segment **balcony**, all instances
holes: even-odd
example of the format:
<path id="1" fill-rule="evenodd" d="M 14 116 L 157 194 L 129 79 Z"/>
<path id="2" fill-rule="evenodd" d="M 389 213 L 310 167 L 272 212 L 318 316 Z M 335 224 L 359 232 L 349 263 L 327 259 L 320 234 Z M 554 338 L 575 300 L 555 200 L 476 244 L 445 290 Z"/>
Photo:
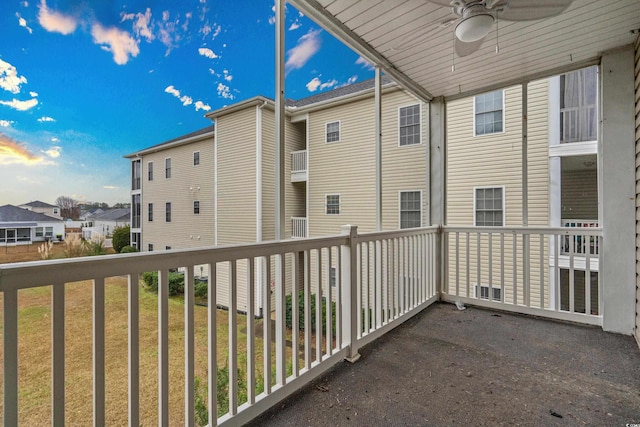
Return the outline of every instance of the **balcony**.
<path id="1" fill-rule="evenodd" d="M 299 150 L 291 153 L 291 182 L 304 182 L 308 180 L 307 159 L 307 150 Z"/>
<path id="2" fill-rule="evenodd" d="M 18 383 L 18 373 L 30 368 L 20 363 L 28 348 L 17 349 L 24 329 L 17 327 L 24 310 L 18 304 L 18 293 L 31 288 L 40 288 L 39 294 L 50 295 L 50 354 L 37 356 L 51 361 L 51 418 L 56 425 L 62 424 L 69 410 L 65 402 L 74 406 L 90 392 L 87 381 L 78 384 L 87 388 L 82 396 L 66 393 L 79 378 L 92 377 L 94 422 L 99 425 L 107 423 L 156 423 L 140 408 L 150 402 L 141 400 L 141 380 L 149 374 L 140 370 L 141 355 L 157 357 L 158 374 L 157 411 L 159 425 L 179 424 L 194 425 L 196 365 L 206 360 L 205 401 L 212 424 L 233 425 L 249 421 L 345 359 L 355 361 L 360 357 L 360 349 L 415 316 L 432 316 L 421 312 L 439 299 L 448 301 L 594 325 L 603 324 L 599 302 L 590 301 L 592 288 L 602 295 L 599 279 L 580 288 L 569 282 L 567 291 L 574 297 L 583 291 L 583 306 L 596 308 L 589 313 L 563 302 L 556 270 L 549 261 L 549 254 L 556 254 L 565 236 L 589 235 L 601 240 L 601 228 L 519 228 L 437 227 L 359 234 L 356 227 L 345 226 L 343 235 L 319 238 L 188 250 L 0 265 L 0 291 L 3 297 L 3 411 L 5 424 L 28 423 L 29 412 L 17 412 L 22 382 Z M 106 415 L 106 383 L 117 381 L 106 361 L 107 336 L 104 328 L 119 315 L 126 326 L 128 411 L 125 419 L 113 420 Z M 92 307 L 88 328 L 92 333 L 92 366 L 89 372 L 70 370 L 67 356 L 77 349 L 65 347 L 71 315 L 64 294 L 80 291 L 93 296 L 84 303 Z M 159 271 L 157 310 L 158 339 L 156 349 L 142 348 L 139 276 L 146 271 Z M 194 295 L 196 267 L 207 265 L 208 307 L 227 306 L 229 311 L 197 308 L 198 318 L 207 320 L 196 327 Z M 185 301 L 169 301 L 169 273 L 177 268 L 184 273 Z M 107 316 L 104 308 L 113 305 L 104 295 L 119 288 L 126 305 Z M 426 321 L 434 333 L 449 333 L 454 316 L 447 314 L 445 319 Z M 169 328 L 179 327 L 185 344 L 179 353 L 169 345 Z M 184 323 L 169 322 L 169 307 L 178 302 L 183 307 Z M 175 387 L 169 381 L 169 376 L 184 375 L 183 398 L 177 398 Z M 247 309 L 243 327 L 220 329 L 220 318 L 232 325 L 239 322 L 241 306 Z M 179 372 L 169 368 L 169 361 L 179 356 L 185 362 Z M 428 367 L 417 359 L 411 362 L 421 367 L 398 372 L 411 375 L 417 369 L 426 372 Z M 272 314 L 270 327 L 265 328 L 259 311 Z M 225 387 L 226 399 L 221 407 L 217 387 Z M 492 367 L 488 364 L 471 373 L 478 376 Z M 453 352 L 436 359 L 458 361 Z M 199 341 L 198 328 L 206 328 L 204 343 Z M 291 311 L 287 313 L 287 295 L 301 295 L 290 300 Z M 540 325 L 544 331 L 561 326 Z M 579 255 L 569 253 L 570 264 Z M 226 366 L 228 378 L 219 372 Z M 428 353 L 434 349 L 428 346 L 421 348 Z M 84 411 L 91 422 L 90 410 Z M 501 325 L 486 330 L 500 330 Z"/>
<path id="3" fill-rule="evenodd" d="M 597 141 L 597 125 L 598 121 L 597 106 L 595 105 L 585 105 L 577 107 L 571 107 L 561 108 L 560 115 L 561 126 L 560 139 L 560 143 L 570 143 L 588 141 Z"/>
<path id="4" fill-rule="evenodd" d="M 291 217 L 292 225 L 292 233 L 291 238 L 307 238 L 307 217 Z"/>

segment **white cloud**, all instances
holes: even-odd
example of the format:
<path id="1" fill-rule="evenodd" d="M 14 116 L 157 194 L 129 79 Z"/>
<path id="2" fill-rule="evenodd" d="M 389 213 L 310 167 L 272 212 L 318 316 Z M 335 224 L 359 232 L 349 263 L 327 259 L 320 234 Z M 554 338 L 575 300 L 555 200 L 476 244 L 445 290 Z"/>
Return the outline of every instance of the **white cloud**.
<path id="1" fill-rule="evenodd" d="M 9 127 L 14 123 L 13 121 L 5 120 L 0 120 L 0 127 Z"/>
<path id="2" fill-rule="evenodd" d="M 37 119 L 39 123 L 40 122 L 42 123 L 45 122 L 55 122 L 56 120 L 52 118 L 47 116 L 43 116 L 43 117 Z"/>
<path id="3" fill-rule="evenodd" d="M 225 70 L 224 68 L 223 73 L 223 78 L 227 81 L 229 82 L 232 81 L 233 77 L 226 68 Z"/>
<path id="4" fill-rule="evenodd" d="M 222 30 L 220 25 L 217 25 L 214 31 L 212 36 L 212 40 L 214 40 L 220 34 Z"/>
<path id="5" fill-rule="evenodd" d="M 210 68 L 209 67 L 209 71 L 211 75 L 215 75 L 215 73 L 214 69 Z"/>
<path id="6" fill-rule="evenodd" d="M 301 24 L 297 18 L 290 26 L 288 30 L 291 31 L 296 30 L 296 29 L 300 28 Z"/>
<path id="7" fill-rule="evenodd" d="M 43 152 L 52 158 L 56 158 L 60 157 L 62 148 L 59 146 L 54 146 Z"/>
<path id="8" fill-rule="evenodd" d="M 222 83 L 218 83 L 217 90 L 218 95 L 223 98 L 232 100 L 236 97 L 231 93 L 229 86 L 225 85 Z"/>
<path id="9" fill-rule="evenodd" d="M 25 7 L 25 8 L 29 6 L 29 3 L 25 0 L 26 1 L 22 1 L 20 4 L 24 7 Z"/>
<path id="10" fill-rule="evenodd" d="M 274 16 L 270 16 L 268 20 L 269 24 L 274 25 L 276 21 L 276 17 Z"/>
<path id="11" fill-rule="evenodd" d="M 150 27 L 151 23 L 151 12 L 150 8 L 147 8 L 144 14 L 140 13 L 136 14 L 134 23 L 133 27 L 135 34 L 139 37 L 143 37 L 149 42 L 155 39 L 155 37 Z"/>
<path id="12" fill-rule="evenodd" d="M 211 59 L 219 58 L 219 56 L 209 48 L 199 48 L 198 51 L 199 55 L 204 56 Z"/>
<path id="13" fill-rule="evenodd" d="M 162 20 L 165 22 L 169 20 L 170 14 L 168 10 L 166 10 L 162 12 Z"/>
<path id="14" fill-rule="evenodd" d="M 31 97 L 35 97 L 34 98 L 38 96 L 38 93 L 34 91 L 30 91 L 29 93 Z"/>
<path id="15" fill-rule="evenodd" d="M 206 104 L 202 101 L 196 101 L 194 105 L 196 111 L 201 110 L 207 111 L 211 110 L 211 107 L 207 104 Z"/>
<path id="16" fill-rule="evenodd" d="M 64 35 L 70 34 L 74 32 L 78 24 L 76 18 L 69 15 L 65 15 L 61 13 L 50 10 L 47 6 L 45 0 L 41 0 L 40 7 L 39 5 L 38 21 L 44 29 L 50 32 L 58 32 Z"/>
<path id="17" fill-rule="evenodd" d="M 306 84 L 306 88 L 311 92 L 315 92 L 317 90 L 322 90 L 336 86 L 338 84 L 338 80 L 332 79 L 326 82 L 322 82 L 317 76 L 310 81 Z"/>
<path id="18" fill-rule="evenodd" d="M 118 186 L 108 185 L 104 185 L 103 188 L 109 190 L 114 190 L 119 188 Z"/>
<path id="19" fill-rule="evenodd" d="M 287 72 L 293 69 L 298 69 L 303 67 L 311 57 L 317 53 L 321 45 L 320 30 L 309 30 L 306 34 L 299 38 L 296 46 L 288 51 L 288 58 L 285 64 L 285 68 Z"/>
<path id="20" fill-rule="evenodd" d="M 0 134 L 0 165 L 20 164 L 30 166 L 41 164 L 51 164 L 51 162 L 47 162 L 43 157 L 37 155 L 31 151 L 23 144 L 1 133 Z"/>
<path id="21" fill-rule="evenodd" d="M 361 56 L 359 56 L 357 60 L 355 62 L 356 65 L 360 65 L 364 68 L 369 69 L 367 70 L 372 70 L 375 68 L 373 64 L 366 59 Z"/>
<path id="22" fill-rule="evenodd" d="M 24 28 L 31 34 L 32 34 L 33 30 L 27 25 L 27 21 L 18 13 L 16 11 L 16 14 L 15 14 L 18 19 L 18 22 L 20 26 Z"/>
<path id="23" fill-rule="evenodd" d="M 138 42 L 127 32 L 114 27 L 106 28 L 101 25 L 96 23 L 91 27 L 91 33 L 95 43 L 101 45 L 102 49 L 111 52 L 115 63 L 119 65 L 123 65 L 127 63 L 130 57 L 136 57 L 139 53 Z"/>
<path id="24" fill-rule="evenodd" d="M 193 99 L 190 97 L 185 95 L 181 95 L 180 91 L 176 89 L 173 85 L 171 85 L 165 88 L 165 92 L 170 94 L 179 99 L 182 103 L 185 106 L 189 105 L 193 103 Z"/>
<path id="25" fill-rule="evenodd" d="M 0 59 L 0 88 L 1 88 L 14 94 L 20 93 L 20 85 L 27 83 L 27 79 L 23 76 L 19 76 L 16 68 L 11 64 Z"/>
<path id="26" fill-rule="evenodd" d="M 34 98 L 30 100 L 25 101 L 21 101 L 14 98 L 10 101 L 6 101 L 0 100 L 0 104 L 8 106 L 19 111 L 24 111 L 28 110 L 32 108 L 38 104 L 38 100 Z"/>
<path id="27" fill-rule="evenodd" d="M 53 137 L 49 140 L 51 140 L 51 142 L 59 142 L 59 139 L 57 137 Z"/>

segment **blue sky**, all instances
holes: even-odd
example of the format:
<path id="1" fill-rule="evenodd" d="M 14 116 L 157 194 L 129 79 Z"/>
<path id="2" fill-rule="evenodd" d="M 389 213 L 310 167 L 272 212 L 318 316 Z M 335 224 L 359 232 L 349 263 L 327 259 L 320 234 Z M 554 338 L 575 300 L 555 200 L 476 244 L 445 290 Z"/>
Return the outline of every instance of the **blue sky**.
<path id="1" fill-rule="evenodd" d="M 82 201 L 125 202 L 129 199 L 129 164 L 124 155 L 210 125 L 205 113 L 257 95 L 274 96 L 274 12 L 271 0 L 120 1 L 54 0 L 4 1 L 0 19 L 0 204 L 21 204 L 35 199 L 53 203 L 58 196 L 67 195 Z M 287 4 L 286 19 L 286 98 L 298 99 L 373 76 L 372 66 Z"/>

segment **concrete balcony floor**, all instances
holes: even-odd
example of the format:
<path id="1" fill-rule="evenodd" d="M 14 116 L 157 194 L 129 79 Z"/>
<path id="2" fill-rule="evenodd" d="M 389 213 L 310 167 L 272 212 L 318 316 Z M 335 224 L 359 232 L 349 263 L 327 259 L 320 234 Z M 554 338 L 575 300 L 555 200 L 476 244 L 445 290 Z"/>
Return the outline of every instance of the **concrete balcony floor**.
<path id="1" fill-rule="evenodd" d="M 450 304 L 438 303 L 361 350 L 362 358 L 355 364 L 344 362 L 252 422 L 251 426 L 367 426 L 512 425 L 551 426 L 555 425 L 622 426 L 628 423 L 640 423 L 640 350 L 632 337 L 603 332 L 600 328 L 564 323 L 532 317 L 469 307 L 462 312 Z"/>

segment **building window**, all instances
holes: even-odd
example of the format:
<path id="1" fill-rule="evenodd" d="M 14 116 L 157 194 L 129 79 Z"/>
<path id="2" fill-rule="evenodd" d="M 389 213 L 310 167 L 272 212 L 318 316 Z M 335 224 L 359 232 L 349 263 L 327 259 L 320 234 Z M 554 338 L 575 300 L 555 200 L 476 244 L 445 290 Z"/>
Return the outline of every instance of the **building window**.
<path id="1" fill-rule="evenodd" d="M 560 76 L 560 142 L 565 143 L 597 140 L 597 129 L 598 117 L 597 102 L 598 84 L 597 65 Z"/>
<path id="2" fill-rule="evenodd" d="M 200 214 L 200 205 L 199 201 L 194 201 L 193 204 L 193 213 L 196 214 Z"/>
<path id="3" fill-rule="evenodd" d="M 154 250 L 154 248 L 153 244 L 149 243 L 148 246 L 148 251 L 150 252 Z"/>
<path id="4" fill-rule="evenodd" d="M 131 223 L 132 228 L 140 228 L 141 220 L 140 221 L 141 211 L 141 198 L 140 194 L 132 195 L 132 205 L 131 209 L 132 221 L 132 225 Z"/>
<path id="5" fill-rule="evenodd" d="M 165 250 L 171 250 L 171 246 L 167 246 L 166 245 Z"/>
<path id="6" fill-rule="evenodd" d="M 337 121 L 335 122 L 327 123 L 326 126 L 326 141 L 327 143 L 334 142 L 339 142 L 340 140 L 340 123 L 341 122 Z"/>
<path id="7" fill-rule="evenodd" d="M 54 209 L 53 207 L 53 213 L 54 215 L 58 215 L 59 213 L 59 208 L 55 207 Z"/>
<path id="8" fill-rule="evenodd" d="M 494 188 L 476 188 L 474 196 L 475 216 L 475 226 L 504 226 L 504 187 L 496 187 Z"/>
<path id="9" fill-rule="evenodd" d="M 148 162 L 148 181 L 153 181 L 153 162 Z"/>
<path id="10" fill-rule="evenodd" d="M 172 166 L 171 162 L 171 158 L 166 158 L 165 161 L 165 178 L 171 178 L 171 170 Z"/>
<path id="11" fill-rule="evenodd" d="M 193 162 L 194 166 L 196 166 L 200 164 L 200 152 L 198 151 L 193 153 Z"/>
<path id="12" fill-rule="evenodd" d="M 421 191 L 404 191 L 400 193 L 400 229 L 421 227 L 421 205 L 422 207 L 421 198 Z"/>
<path id="13" fill-rule="evenodd" d="M 475 285 L 475 298 L 483 299 L 488 300 L 489 298 L 490 290 L 489 286 L 485 285 L 479 285 L 481 286 Z M 490 298 L 494 301 L 501 301 L 502 291 L 500 287 L 496 287 L 492 286 L 491 288 L 492 298 Z M 479 287 L 480 292 L 477 291 Z"/>
<path id="14" fill-rule="evenodd" d="M 171 222 L 171 203 L 169 202 L 166 203 L 165 218 L 166 222 Z"/>
<path id="15" fill-rule="evenodd" d="M 399 145 L 401 146 L 412 145 L 421 143 L 420 136 L 420 104 L 406 107 L 401 107 L 399 110 Z"/>
<path id="16" fill-rule="evenodd" d="M 329 282 L 331 287 L 336 287 L 337 283 L 337 270 L 335 267 L 331 267 L 330 269 Z"/>
<path id="17" fill-rule="evenodd" d="M 45 238 L 49 238 L 53 237 L 53 227 L 45 227 Z"/>
<path id="18" fill-rule="evenodd" d="M 132 190 L 139 190 L 141 187 L 141 163 L 138 159 L 138 161 L 133 161 L 132 164 Z"/>
<path id="19" fill-rule="evenodd" d="M 340 214 L 340 195 L 336 195 L 335 194 L 331 195 L 326 195 L 326 214 L 329 215 L 336 215 Z"/>
<path id="20" fill-rule="evenodd" d="M 35 230 L 35 237 L 43 237 L 44 235 L 44 231 L 43 227 L 37 227 Z"/>
<path id="21" fill-rule="evenodd" d="M 504 128 L 504 112 L 503 108 L 504 90 L 498 90 L 496 91 L 480 95 L 474 97 L 474 123 L 475 135 L 483 135 L 503 132 Z"/>
<path id="22" fill-rule="evenodd" d="M 148 203 L 148 221 L 151 222 L 153 221 L 153 203 Z"/>

